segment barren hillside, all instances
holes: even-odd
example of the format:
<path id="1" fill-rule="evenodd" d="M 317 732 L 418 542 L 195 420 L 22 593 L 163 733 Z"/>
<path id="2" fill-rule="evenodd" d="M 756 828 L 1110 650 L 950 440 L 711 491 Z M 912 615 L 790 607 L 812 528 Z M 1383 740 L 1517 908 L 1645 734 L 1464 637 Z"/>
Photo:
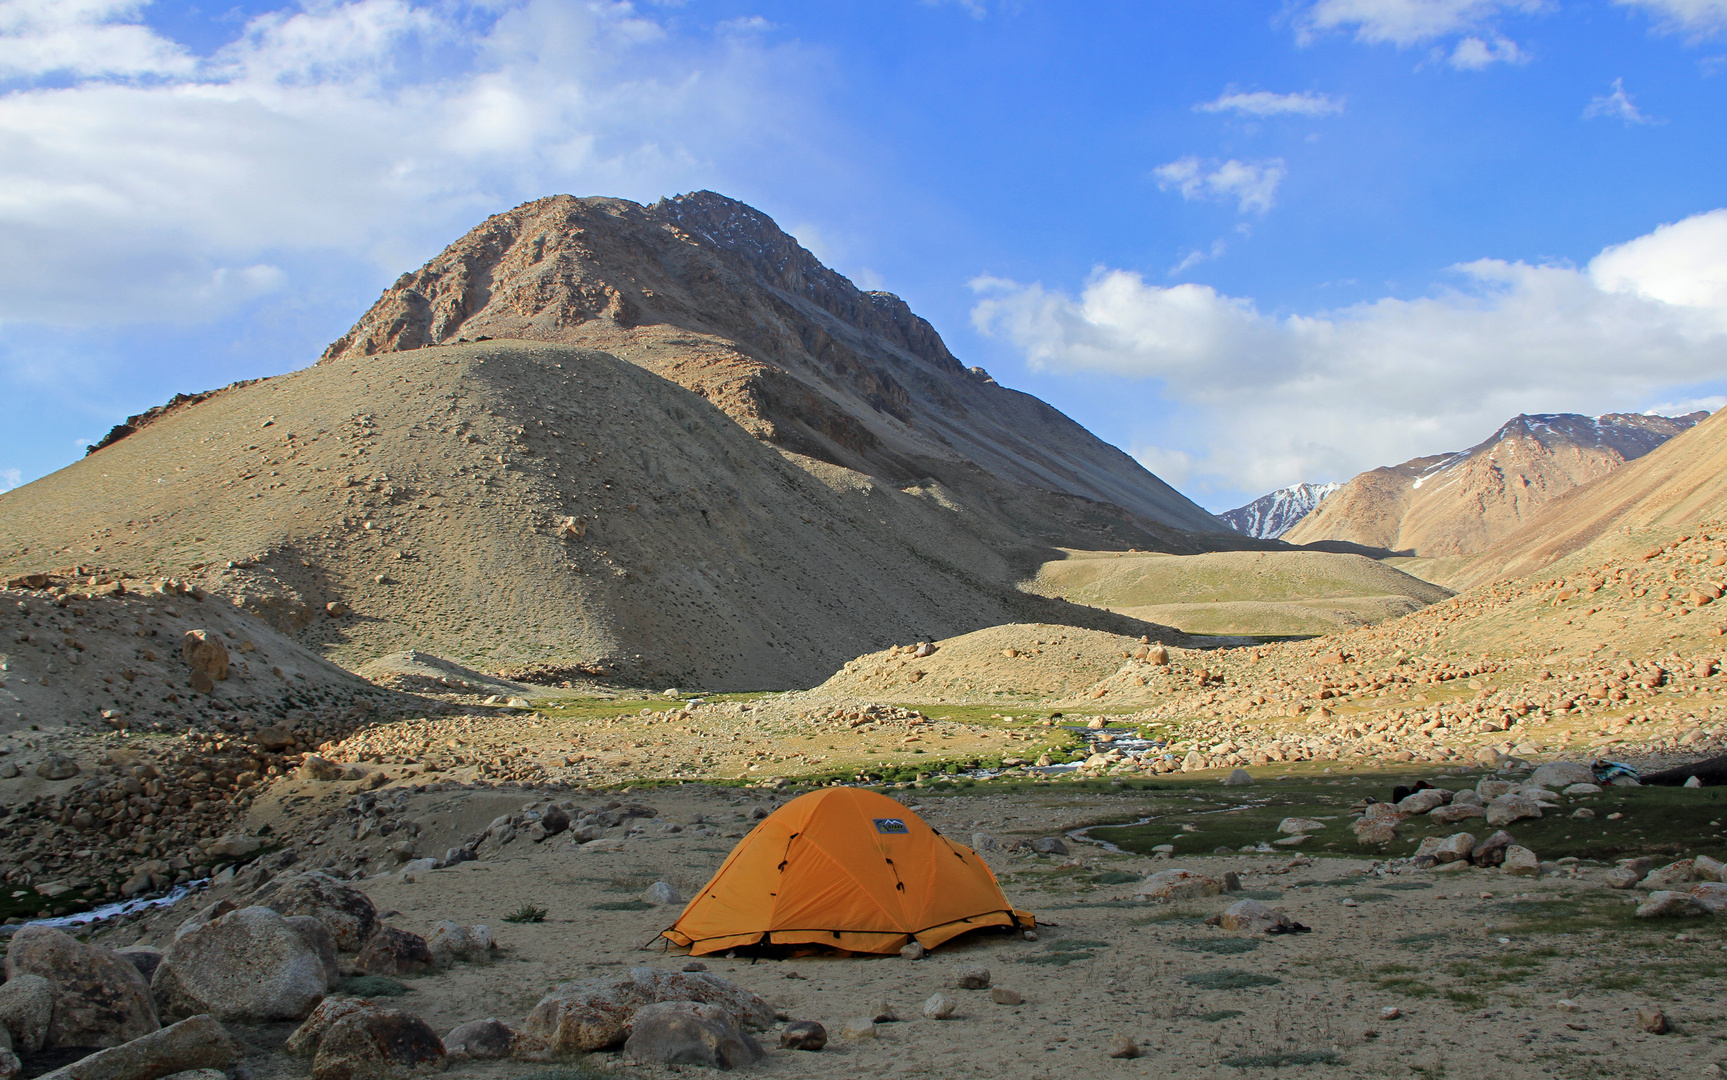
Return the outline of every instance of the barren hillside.
<path id="1" fill-rule="evenodd" d="M 999 386 L 981 369 L 962 366 L 931 326 L 889 292 L 863 292 L 822 264 L 762 212 L 711 192 L 698 192 L 643 206 L 625 200 L 555 196 L 530 202 L 485 221 L 419 270 L 402 276 L 347 335 L 330 346 L 322 363 L 357 361 L 383 353 L 487 337 L 550 341 L 603 349 L 705 396 L 753 435 L 783 449 L 885 478 L 898 487 L 930 479 L 964 489 L 981 473 L 994 487 L 1023 485 L 1117 505 L 1146 520 L 1160 550 L 1203 550 L 1183 533 L 1229 534 L 1229 528 L 1045 402 Z"/>
<path id="2" fill-rule="evenodd" d="M 1553 499 L 1642 455 L 1703 419 L 1703 413 L 1676 418 L 1614 413 L 1595 418 L 1573 414 L 1520 415 L 1501 427 L 1492 437 L 1466 451 L 1420 458 L 1360 474 L 1284 534 L 1282 539 L 1297 544 L 1339 540 L 1425 557 L 1440 557 L 1478 552 L 1516 528 Z"/>
<path id="3" fill-rule="evenodd" d="M 907 637 L 942 637 L 1008 621 L 1071 621 L 1141 634 L 1149 629 L 1123 617 L 1016 592 L 1017 566 L 1039 550 L 1008 520 L 962 509 L 946 487 L 930 482 L 902 490 L 847 468 L 790 457 L 751 436 L 703 396 L 607 354 L 552 344 L 498 341 L 384 354 L 360 363 L 330 363 L 224 392 L 172 412 L 70 467 L 0 497 L 0 565 L 11 573 L 91 560 L 139 574 L 186 575 L 350 666 L 410 648 L 482 666 L 551 664 L 551 671 L 729 688 L 810 685 L 855 655 Z M 1051 527 L 1078 530 L 1113 509 L 1019 488 Z"/>

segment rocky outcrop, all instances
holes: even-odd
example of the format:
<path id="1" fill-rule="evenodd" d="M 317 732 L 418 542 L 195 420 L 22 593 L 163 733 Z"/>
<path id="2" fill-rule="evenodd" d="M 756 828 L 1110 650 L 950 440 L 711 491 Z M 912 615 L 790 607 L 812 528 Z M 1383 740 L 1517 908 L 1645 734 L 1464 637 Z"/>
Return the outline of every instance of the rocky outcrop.
<path id="1" fill-rule="evenodd" d="M 321 872 L 309 871 L 277 879 L 258 895 L 259 901 L 283 915 L 306 915 L 318 919 L 331 933 L 338 948 L 344 952 L 360 952 L 377 926 L 376 908 L 364 892 Z"/>
<path id="2" fill-rule="evenodd" d="M 537 1004 L 527 1018 L 526 1032 L 544 1042 L 554 1054 L 573 1055 L 615 1045 L 627 1037 L 632 1016 L 643 1007 L 657 1002 L 699 1002 L 717 1006 L 741 1025 L 763 1031 L 773 1023 L 774 1010 L 763 999 L 731 982 L 706 973 L 663 972 L 640 967 L 628 974 L 608 979 L 558 985 Z"/>

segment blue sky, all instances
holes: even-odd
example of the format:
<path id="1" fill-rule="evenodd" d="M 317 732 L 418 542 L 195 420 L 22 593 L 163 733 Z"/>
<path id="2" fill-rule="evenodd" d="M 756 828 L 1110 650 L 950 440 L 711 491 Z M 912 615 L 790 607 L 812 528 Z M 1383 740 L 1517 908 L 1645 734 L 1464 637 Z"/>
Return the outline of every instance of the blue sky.
<path id="1" fill-rule="evenodd" d="M 530 0 L 190 4 L 158 0 L 0 0 L 0 490 L 71 462 L 113 423 L 173 395 L 305 366 L 392 281 L 490 213 L 554 191 L 639 199 L 708 187 L 756 204 L 858 284 L 901 293 L 963 360 L 1054 403 L 1212 509 L 1226 509 L 1283 483 L 1345 479 L 1360 469 L 1475 443 L 1516 412 L 1719 407 L 1727 383 L 1727 0 L 1209 0 L 1071 4 L 1035 0 L 619 3 Z"/>

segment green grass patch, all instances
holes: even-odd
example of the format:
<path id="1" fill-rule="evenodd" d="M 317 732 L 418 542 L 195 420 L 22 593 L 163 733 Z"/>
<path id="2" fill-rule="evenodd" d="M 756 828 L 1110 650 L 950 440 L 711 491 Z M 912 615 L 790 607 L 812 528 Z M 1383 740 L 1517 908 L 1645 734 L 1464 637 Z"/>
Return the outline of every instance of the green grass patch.
<path id="1" fill-rule="evenodd" d="M 1196 1018 L 1202 1022 L 1213 1023 L 1246 1015 L 1242 1010 L 1218 1010 L 1201 1014 Z"/>
<path id="2" fill-rule="evenodd" d="M 402 983 L 393 979 L 376 975 L 358 975 L 343 980 L 336 988 L 342 993 L 349 996 L 369 998 L 392 997 L 404 995 L 411 992 L 410 988 Z"/>
<path id="3" fill-rule="evenodd" d="M 520 924 L 535 923 L 542 923 L 549 913 L 548 908 L 538 907 L 525 903 L 513 912 L 502 916 L 503 921 Z"/>
<path id="4" fill-rule="evenodd" d="M 1248 938 L 1237 938 L 1220 937 L 1216 938 L 1189 939 L 1175 942 L 1176 947 L 1191 951 L 1219 955 L 1235 955 L 1253 951 L 1260 946 L 1260 941 Z"/>
<path id="5" fill-rule="evenodd" d="M 625 901 L 611 901 L 601 902 L 590 905 L 591 910 L 608 911 L 642 911 L 652 909 L 655 905 L 642 900 L 629 900 Z"/>
<path id="6" fill-rule="evenodd" d="M 1224 969 L 1217 971 L 1190 974 L 1184 977 L 1184 982 L 1201 989 L 1216 990 L 1235 990 L 1266 986 L 1278 985 L 1281 981 L 1278 977 L 1231 969 Z"/>
<path id="7" fill-rule="evenodd" d="M 1095 959 L 1096 954 L 1093 950 L 1108 948 L 1110 943 L 1098 940 L 1076 938 L 1057 941 L 1047 944 L 1045 953 L 1022 958 L 1022 963 L 1062 966 L 1078 961 Z"/>
<path id="8" fill-rule="evenodd" d="M 1118 871 L 1110 871 L 1097 875 L 1093 880 L 1097 885 L 1112 885 L 1132 883 L 1141 880 L 1140 875 Z"/>
<path id="9" fill-rule="evenodd" d="M 1452 941 L 1457 939 L 1459 931 L 1431 931 L 1407 935 L 1396 939 L 1397 944 L 1409 946 L 1429 944 L 1444 941 Z"/>

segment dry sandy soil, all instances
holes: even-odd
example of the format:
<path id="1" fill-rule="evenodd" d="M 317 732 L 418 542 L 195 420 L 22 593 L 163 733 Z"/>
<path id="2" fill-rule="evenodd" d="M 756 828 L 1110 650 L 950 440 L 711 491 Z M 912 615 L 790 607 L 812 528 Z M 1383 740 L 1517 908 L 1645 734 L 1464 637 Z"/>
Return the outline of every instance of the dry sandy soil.
<path id="1" fill-rule="evenodd" d="M 1485 870 L 1384 875 L 1371 860 L 1252 854 L 1157 860 L 1115 853 L 1070 838 L 1070 857 L 987 851 L 1009 898 L 1041 921 L 1036 942 L 1004 935 L 963 940 L 915 963 L 895 958 L 706 959 L 709 969 L 762 995 L 789 1017 L 822 1021 L 836 1037 L 821 1054 L 773 1049 L 756 1073 L 790 1078 L 871 1075 L 918 1077 L 1233 1076 L 1533 1076 L 1588 1077 L 1692 1075 L 1721 1057 L 1718 971 L 1725 937 L 1712 921 L 1637 925 L 1622 917 L 1628 897 L 1600 886 L 1598 869 L 1534 881 Z M 613 830 L 617 851 L 577 850 L 561 835 L 536 846 L 520 839 L 471 862 L 406 881 L 387 872 L 360 882 L 393 924 L 425 934 L 438 918 L 491 925 L 502 947 L 495 961 L 410 980 L 398 1003 L 443 1030 L 486 1015 L 519 1021 L 552 984 L 644 966 L 678 969 L 685 960 L 652 943 L 677 910 L 636 901 L 648 884 L 667 880 L 686 895 L 701 885 L 773 796 L 695 787 L 615 795 L 658 811 Z M 1136 814 L 1135 796 L 1051 789 L 1016 795 L 901 794 L 911 808 L 950 836 L 986 831 L 1003 845 Z M 1130 880 L 1168 866 L 1240 875 L 1245 894 L 1273 904 L 1313 929 L 1307 934 L 1252 939 L 1201 924 L 1235 896 L 1174 906 L 1129 900 Z M 408 792 L 387 787 L 375 793 L 395 822 L 414 821 L 422 850 L 470 837 L 493 817 L 557 799 L 592 807 L 607 796 L 499 789 Z M 252 818 L 292 834 L 313 866 L 347 842 L 351 784 L 280 784 Z M 97 941 L 165 943 L 183 913 L 129 919 L 98 934 Z M 1026 999 L 1021 1006 L 996 1005 L 985 992 L 954 989 L 958 970 L 980 966 Z M 252 1033 L 257 1076 L 296 1075 L 297 1063 L 262 1048 L 287 1036 L 289 1025 Z M 888 1007 L 901 1018 L 862 1042 L 836 1038 L 841 1023 Z M 939 990 L 960 998 L 960 1011 L 946 1022 L 923 1019 L 920 1004 Z M 1664 1007 L 1676 1033 L 1648 1036 L 1634 1022 L 1638 1006 Z M 545 1065 L 464 1066 L 460 1075 L 545 1075 Z M 514 926 L 499 919 L 524 903 L 549 909 L 545 922 Z M 1113 1037 L 1132 1036 L 1145 1055 L 1129 1061 L 1106 1057 Z M 199 899 L 245 898 L 244 886 L 225 885 Z M 603 1073 L 616 1059 L 603 1053 L 580 1065 Z M 653 1077 L 675 1071 L 636 1065 L 627 1074 Z"/>

